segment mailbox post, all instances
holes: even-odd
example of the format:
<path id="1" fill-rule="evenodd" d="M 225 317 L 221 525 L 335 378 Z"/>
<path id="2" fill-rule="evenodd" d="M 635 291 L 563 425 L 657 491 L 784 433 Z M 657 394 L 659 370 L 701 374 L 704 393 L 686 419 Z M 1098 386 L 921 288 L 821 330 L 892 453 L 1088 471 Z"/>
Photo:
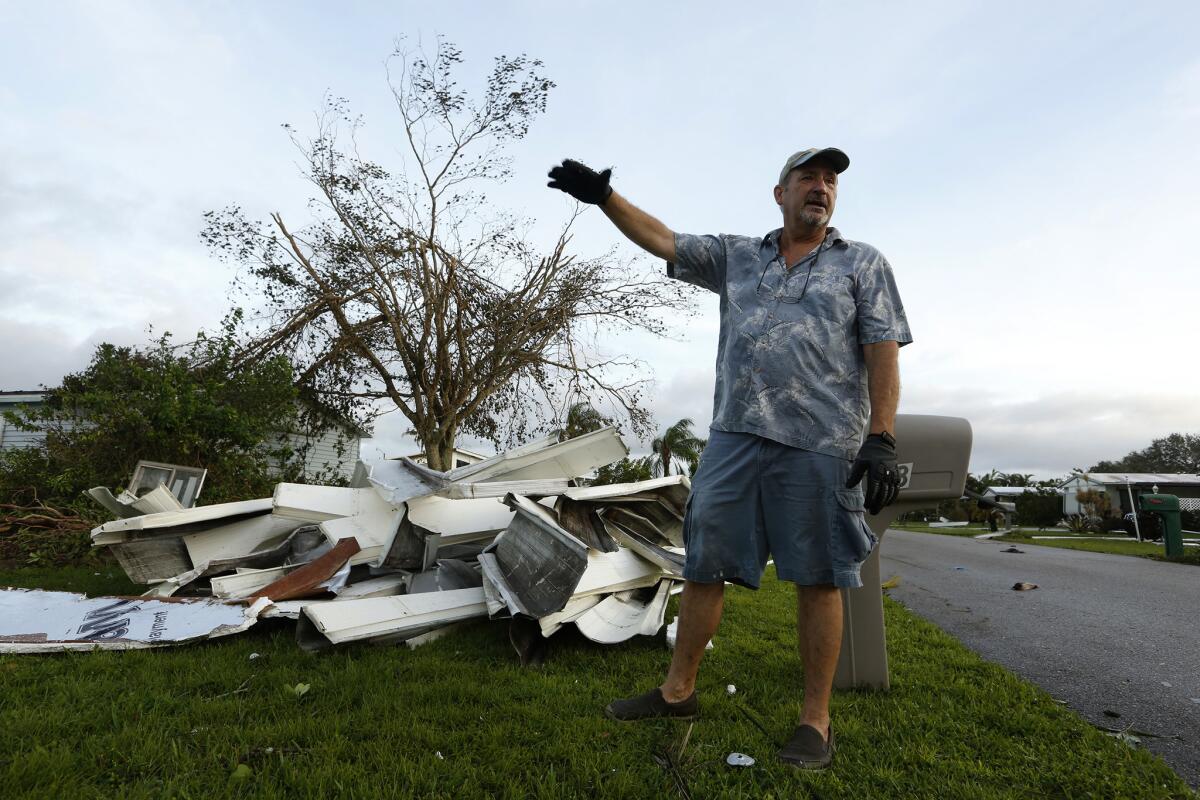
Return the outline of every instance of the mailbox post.
<path id="1" fill-rule="evenodd" d="M 1179 499 L 1176 495 L 1160 494 L 1144 494 L 1139 497 L 1140 511 L 1155 513 L 1161 518 L 1163 525 L 1163 535 L 1166 553 L 1167 557 L 1181 556 L 1185 553 L 1182 540 L 1182 523 Z"/>
<path id="2" fill-rule="evenodd" d="M 866 688 L 887 689 L 890 683 L 885 639 L 879 551 L 886 528 L 900 513 L 932 506 L 943 500 L 960 498 L 964 492 L 972 441 L 971 427 L 966 419 L 924 415 L 898 415 L 896 419 L 897 459 L 901 474 L 901 488 L 896 502 L 876 515 L 867 517 L 868 524 L 881 542 L 861 568 L 862 588 L 843 590 L 844 625 L 842 646 L 834 681 L 835 688 Z"/>

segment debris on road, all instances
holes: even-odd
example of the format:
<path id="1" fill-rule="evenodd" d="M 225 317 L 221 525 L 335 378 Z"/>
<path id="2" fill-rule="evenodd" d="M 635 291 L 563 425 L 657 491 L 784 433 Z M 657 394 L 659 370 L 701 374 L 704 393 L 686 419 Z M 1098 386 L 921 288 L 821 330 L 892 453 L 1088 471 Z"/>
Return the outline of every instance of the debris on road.
<path id="1" fill-rule="evenodd" d="M 1136 736 L 1130 734 L 1122 731 L 1118 731 L 1114 732 L 1107 732 L 1107 735 L 1117 739 L 1134 748 L 1141 744 L 1141 739 Z"/>
<path id="2" fill-rule="evenodd" d="M 570 623 L 595 643 L 614 644 L 662 631 L 669 597 L 681 590 L 683 558 L 682 522 L 691 482 L 681 475 L 618 485 L 580 486 L 580 478 L 629 454 L 614 427 L 609 427 L 562 442 L 552 436 L 449 472 L 437 472 L 406 458 L 359 465 L 349 487 L 279 483 L 270 497 L 191 508 L 203 482 L 204 471 L 142 461 L 128 490 L 115 497 L 100 488 L 89 493 L 118 517 L 91 530 L 92 546 L 108 548 L 133 582 L 149 586 L 141 598 L 91 598 L 65 593 L 0 591 L 0 651 L 24 652 L 175 644 L 239 632 L 261 618 L 295 620 L 297 643 L 312 651 L 352 642 L 421 645 L 474 620 L 509 620 L 509 635 L 523 665 L 536 665 L 545 658 L 546 640 Z"/>
<path id="3" fill-rule="evenodd" d="M 1017 582 L 1012 587 L 1013 590 L 1018 591 L 1024 591 L 1033 590 L 1039 588 L 1036 584 L 1025 582 Z"/>
<path id="4" fill-rule="evenodd" d="M 1006 553 L 1013 553 L 1024 554 L 1025 552 L 1014 545 L 1010 545 L 1009 547 L 999 552 Z"/>

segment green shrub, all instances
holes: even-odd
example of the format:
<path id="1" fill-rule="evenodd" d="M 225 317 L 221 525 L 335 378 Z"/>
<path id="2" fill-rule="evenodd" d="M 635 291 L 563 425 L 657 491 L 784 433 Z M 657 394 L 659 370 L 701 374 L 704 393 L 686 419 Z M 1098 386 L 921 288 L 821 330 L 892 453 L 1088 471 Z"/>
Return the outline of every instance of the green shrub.
<path id="1" fill-rule="evenodd" d="M 291 365 L 283 356 L 246 362 L 238 361 L 235 331 L 240 316 L 235 312 L 218 335 L 199 334 L 195 341 L 183 346 L 172 345 L 170 334 L 163 334 L 146 349 L 100 344 L 86 370 L 65 376 L 60 386 L 47 390 L 45 404 L 5 414 L 11 424 L 43 435 L 40 446 L 0 452 L 0 502 L 26 492 L 56 507 L 75 505 L 83 491 L 97 485 L 120 491 L 126 485 L 139 459 L 208 468 L 202 501 L 212 503 L 270 495 L 277 479 L 304 480 L 303 455 L 279 439 L 279 433 L 328 423 L 315 414 L 301 413 Z"/>

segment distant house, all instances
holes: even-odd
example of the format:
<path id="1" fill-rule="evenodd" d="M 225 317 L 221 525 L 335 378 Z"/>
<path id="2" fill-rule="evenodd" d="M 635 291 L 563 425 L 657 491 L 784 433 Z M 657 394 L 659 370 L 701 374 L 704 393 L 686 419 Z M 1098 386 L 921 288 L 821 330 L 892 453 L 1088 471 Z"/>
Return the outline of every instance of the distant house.
<path id="1" fill-rule="evenodd" d="M 35 406 L 41 405 L 44 400 L 44 392 L 31 390 L 29 391 L 0 391 L 0 450 L 30 447 L 39 443 L 43 437 L 38 433 L 21 430 L 10 424 L 2 414 L 6 411 L 17 411 L 22 405 Z"/>
<path id="2" fill-rule="evenodd" d="M 290 447 L 297 450 L 307 445 L 304 460 L 304 473 L 313 477 L 330 468 L 337 475 L 349 480 L 353 477 L 361 452 L 361 440 L 369 437 L 370 433 L 350 423 L 336 423 L 318 432 L 312 436 L 290 432 L 280 433 L 280 439 L 286 439 Z"/>
<path id="3" fill-rule="evenodd" d="M 294 451 L 306 446 L 304 464 L 305 474 L 315 475 L 329 468 L 337 475 L 350 479 L 360 455 L 361 439 L 368 437 L 369 433 L 349 423 L 335 423 L 311 436 L 285 431 L 278 433 L 278 441 L 285 441 Z M 14 448 L 35 446 L 43 440 L 44 434 L 20 430 L 6 421 L 0 413 L 0 450 Z M 45 392 L 36 391 L 10 391 L 0 392 L 0 412 L 18 410 L 20 406 L 37 407 L 45 402 Z M 141 454 L 152 461 L 158 454 Z"/>
<path id="4" fill-rule="evenodd" d="M 485 460 L 490 457 L 462 449 L 455 448 L 453 452 L 453 468 L 459 468 Z M 406 457 L 417 463 L 426 464 L 427 460 L 426 456 L 424 452 L 420 452 L 406 456 Z"/>
<path id="5" fill-rule="evenodd" d="M 1015 499 L 1026 492 L 1039 492 L 1038 487 L 989 486 L 985 488 L 981 496 L 985 499 L 995 502 L 999 508 L 1003 509 L 1010 517 L 1016 513 Z"/>
<path id="6" fill-rule="evenodd" d="M 1063 482 L 1060 487 L 1064 494 L 1064 513 L 1069 515 L 1082 513 L 1077 496 L 1080 491 L 1102 491 L 1107 494 L 1114 512 L 1129 513 L 1140 494 L 1153 492 L 1157 486 L 1157 492 L 1178 495 L 1181 499 L 1181 507 L 1187 510 L 1200 510 L 1200 474 L 1174 473 L 1080 473 Z"/>
<path id="7" fill-rule="evenodd" d="M 1017 496 L 1027 493 L 1037 493 L 1043 490 L 1039 487 L 989 486 L 984 491 L 982 496 L 1001 502 L 1014 502 Z M 1063 494 L 1061 490 L 1056 490 L 1059 494 Z"/>

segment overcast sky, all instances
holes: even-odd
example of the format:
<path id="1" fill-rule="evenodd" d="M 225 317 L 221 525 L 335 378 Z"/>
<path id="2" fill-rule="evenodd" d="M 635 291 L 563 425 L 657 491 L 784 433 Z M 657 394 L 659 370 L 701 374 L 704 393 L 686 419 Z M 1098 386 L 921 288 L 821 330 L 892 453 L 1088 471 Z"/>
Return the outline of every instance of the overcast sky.
<path id="1" fill-rule="evenodd" d="M 446 37 L 463 47 L 468 73 L 481 78 L 495 55 L 525 53 L 543 59 L 556 87 L 546 113 L 516 149 L 513 179 L 489 196 L 509 210 L 536 219 L 542 236 L 567 217 L 571 202 L 544 187 L 544 171 L 564 155 L 615 169 L 614 186 L 678 231 L 760 234 L 780 224 L 770 193 L 783 158 L 801 147 L 836 145 L 851 155 L 833 222 L 846 236 L 876 245 L 894 266 L 916 341 L 902 352 L 903 411 L 968 417 L 976 431 L 972 468 L 1056 475 L 1140 448 L 1171 431 L 1200 431 L 1196 320 L 1200 275 L 1192 237 L 1200 219 L 1200 2 L 1181 2 L 626 3 L 606 2 L 273 3 L 0 3 L 0 390 L 30 389 L 84 367 L 97 341 L 146 342 L 148 325 L 185 336 L 215 324 L 229 307 L 230 269 L 211 258 L 198 239 L 203 212 L 237 202 L 256 218 L 275 210 L 303 222 L 307 195 L 281 122 L 307 130 L 326 92 L 346 97 L 365 118 L 367 155 L 388 164 L 396 151 L 398 129 L 382 67 L 396 36 Z M 704 428 L 711 418 L 717 298 L 699 296 L 701 315 L 674 341 L 612 341 L 614 350 L 636 349 L 655 373 L 654 409 L 662 426 L 687 415 Z M 580 253 L 597 255 L 621 239 L 598 211 L 588 210 L 573 241 Z M 403 418 L 382 417 L 364 455 L 408 453 Z"/>

